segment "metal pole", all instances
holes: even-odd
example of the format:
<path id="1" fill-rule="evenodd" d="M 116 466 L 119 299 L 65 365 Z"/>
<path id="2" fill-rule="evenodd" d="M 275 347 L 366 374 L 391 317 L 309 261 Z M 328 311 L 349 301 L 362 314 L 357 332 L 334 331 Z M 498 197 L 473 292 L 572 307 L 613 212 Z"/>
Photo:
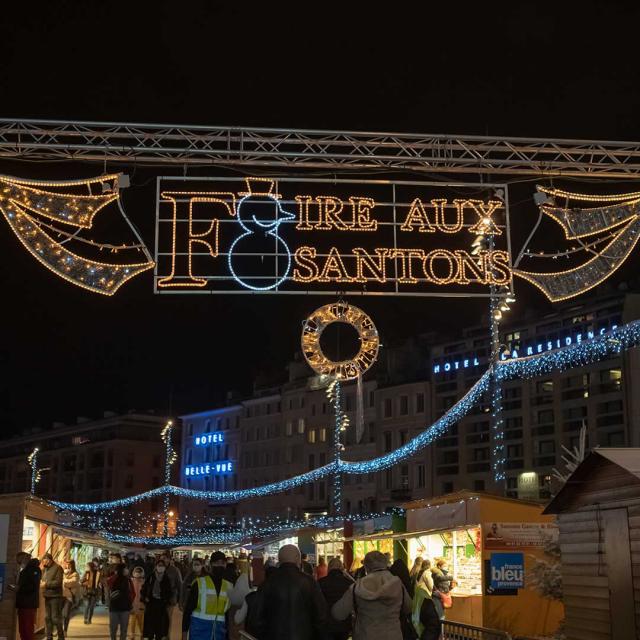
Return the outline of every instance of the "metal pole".
<path id="1" fill-rule="evenodd" d="M 493 475 L 497 488 L 502 488 L 502 494 L 506 492 L 504 429 L 502 410 L 502 383 L 497 375 L 497 367 L 500 357 L 500 309 L 501 299 L 496 290 L 495 286 L 491 286 L 490 311 L 491 351 L 490 365 L 492 369 L 491 383 L 490 387 L 491 393 L 491 421 L 492 463 Z"/>
<path id="2" fill-rule="evenodd" d="M 342 474 L 340 468 L 341 451 L 342 447 L 341 440 L 341 433 L 343 429 L 343 415 L 341 403 L 341 387 L 340 382 L 336 381 L 335 385 L 333 398 L 335 413 L 334 442 L 334 458 L 333 491 L 332 497 L 333 505 L 333 516 L 339 516 L 342 510 Z"/>

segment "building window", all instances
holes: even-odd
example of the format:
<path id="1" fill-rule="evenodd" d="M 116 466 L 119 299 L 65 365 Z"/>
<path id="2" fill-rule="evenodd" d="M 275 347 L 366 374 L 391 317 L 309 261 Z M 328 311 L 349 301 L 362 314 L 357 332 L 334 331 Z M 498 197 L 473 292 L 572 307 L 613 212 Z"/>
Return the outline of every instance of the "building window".
<path id="1" fill-rule="evenodd" d="M 325 484 L 324 482 L 320 482 L 318 486 L 318 498 L 320 501 L 324 501 L 326 493 L 325 488 Z"/>
<path id="2" fill-rule="evenodd" d="M 315 444 L 316 440 L 316 430 L 314 429 L 310 429 L 307 434 L 309 444 Z"/>
<path id="3" fill-rule="evenodd" d="M 187 431 L 189 436 L 192 436 L 193 434 L 193 423 L 188 423 L 187 426 Z"/>
<path id="4" fill-rule="evenodd" d="M 384 418 L 388 418 L 392 417 L 392 399 L 390 398 L 386 398 L 384 402 Z"/>
<path id="5" fill-rule="evenodd" d="M 409 480 L 409 464 L 404 464 L 400 466 L 400 488 L 407 491 L 410 487 Z"/>
<path id="6" fill-rule="evenodd" d="M 320 428 L 319 433 L 319 438 L 320 442 L 326 442 L 327 436 L 327 429 L 323 427 L 324 428 Z"/>
<path id="7" fill-rule="evenodd" d="M 538 441 L 538 452 L 541 454 L 555 454 L 555 440 L 548 440 L 546 441 Z"/>
<path id="8" fill-rule="evenodd" d="M 311 415 L 314 416 L 316 415 L 316 405 L 314 402 L 311 406 Z"/>
<path id="9" fill-rule="evenodd" d="M 416 413 L 424 413 L 425 411 L 425 394 L 423 393 L 419 393 L 417 394 L 416 395 Z"/>
<path id="10" fill-rule="evenodd" d="M 520 444 L 507 445 L 507 458 L 521 458 L 523 455 L 523 446 L 524 445 Z"/>
<path id="11" fill-rule="evenodd" d="M 368 401 L 369 407 L 374 407 L 375 403 L 375 393 L 374 391 L 370 391 L 369 394 L 369 403 Z"/>
<path id="12" fill-rule="evenodd" d="M 374 443 L 375 441 L 375 423 L 371 421 L 368 425 L 368 442 L 370 443 Z"/>
<path id="13" fill-rule="evenodd" d="M 400 396 L 400 415 L 408 415 L 409 411 L 409 401 L 408 396 L 404 395 Z"/>
<path id="14" fill-rule="evenodd" d="M 305 430 L 305 421 L 303 417 L 299 418 L 298 419 L 297 426 L 297 430 L 298 434 L 304 434 Z"/>
<path id="15" fill-rule="evenodd" d="M 205 433 L 210 433 L 211 431 L 211 420 L 209 419 L 205 421 Z"/>
<path id="16" fill-rule="evenodd" d="M 554 422 L 554 414 L 553 410 L 550 409 L 546 410 L 542 410 L 537 412 L 537 424 L 545 424 Z"/>
<path id="17" fill-rule="evenodd" d="M 424 464 L 419 464 L 417 467 L 417 488 L 426 488 L 426 468 Z"/>
<path id="18" fill-rule="evenodd" d="M 125 463 L 127 467 L 131 467 L 134 466 L 135 458 L 135 452 L 131 451 L 126 453 Z"/>
<path id="19" fill-rule="evenodd" d="M 542 381 L 536 381 L 536 394 L 547 394 L 553 392 L 553 380 L 544 380 Z"/>
<path id="20" fill-rule="evenodd" d="M 285 429 L 285 435 L 288 436 L 292 436 L 293 432 L 293 423 L 290 419 L 286 422 Z"/>
<path id="21" fill-rule="evenodd" d="M 388 469 L 386 470 L 385 471 L 385 488 L 386 490 L 390 490 L 392 485 L 392 469 Z"/>
<path id="22" fill-rule="evenodd" d="M 387 452 L 391 452 L 392 448 L 392 434 L 390 431 L 386 431 L 385 433 L 384 431 L 384 451 Z"/>
<path id="23" fill-rule="evenodd" d="M 408 440 L 408 430 L 401 430 L 399 434 L 400 438 L 400 446 L 404 445 Z"/>

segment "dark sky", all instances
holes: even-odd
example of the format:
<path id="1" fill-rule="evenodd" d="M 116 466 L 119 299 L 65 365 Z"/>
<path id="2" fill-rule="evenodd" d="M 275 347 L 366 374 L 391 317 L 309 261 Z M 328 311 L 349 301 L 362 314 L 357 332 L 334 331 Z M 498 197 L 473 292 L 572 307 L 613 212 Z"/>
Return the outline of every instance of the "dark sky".
<path id="1" fill-rule="evenodd" d="M 582 2 L 387 3 L 377 10 L 372 3 L 299 3 L 292 9 L 277 9 L 279 3 L 213 2 L 63 2 L 12 3 L 4 7 L 0 43 L 0 115 L 16 117 L 376 130 L 629 140 L 640 140 L 637 38 L 640 8 L 636 3 Z M 111 299 L 84 292 L 52 276 L 24 252 L 7 226 L 0 236 L 2 307 L 0 421 L 6 431 L 125 408 L 168 410 L 173 388 L 173 411 L 197 410 L 217 403 L 228 388 L 246 390 L 260 370 L 281 371 L 298 344 L 301 319 L 322 300 L 276 298 L 154 297 L 149 274 L 136 278 Z M 480 305 L 464 302 L 384 299 L 364 303 L 387 341 L 451 324 L 451 316 L 466 320 L 482 311 Z M 138 205 L 154 199 L 141 185 L 146 175 L 141 171 L 123 197 L 128 213 L 152 245 L 153 207 Z M 1 162 L 0 172 L 34 178 L 50 176 L 41 164 Z M 80 175 L 99 174 L 103 166 L 76 168 Z M 418 13 L 408 9 L 414 4 L 434 6 Z M 528 203 L 522 213 L 535 214 Z M 540 296 L 530 299 L 543 307 Z"/>

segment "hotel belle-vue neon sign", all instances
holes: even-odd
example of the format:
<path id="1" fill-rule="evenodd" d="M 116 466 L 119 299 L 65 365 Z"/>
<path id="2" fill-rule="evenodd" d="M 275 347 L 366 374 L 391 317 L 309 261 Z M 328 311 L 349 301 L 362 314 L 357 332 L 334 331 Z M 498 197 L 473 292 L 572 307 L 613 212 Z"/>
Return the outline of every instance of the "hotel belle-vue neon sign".
<path id="1" fill-rule="evenodd" d="M 512 281 L 506 185 L 458 183 L 451 185 L 425 182 L 291 178 L 238 178 L 158 177 L 155 289 L 158 293 L 182 292 L 223 293 L 303 293 L 334 294 L 338 292 L 369 295 L 489 295 L 491 286 L 510 286 Z M 493 239 L 492 246 L 473 253 L 472 243 L 480 232 Z"/>

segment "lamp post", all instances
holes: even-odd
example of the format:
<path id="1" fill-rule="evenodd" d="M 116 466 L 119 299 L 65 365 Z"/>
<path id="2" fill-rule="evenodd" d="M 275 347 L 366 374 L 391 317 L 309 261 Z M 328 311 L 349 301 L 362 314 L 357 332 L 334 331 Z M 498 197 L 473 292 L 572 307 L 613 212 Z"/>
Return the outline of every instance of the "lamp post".
<path id="1" fill-rule="evenodd" d="M 343 431 L 345 431 L 349 422 L 348 417 L 342 410 L 342 391 L 341 384 L 337 378 L 331 382 L 327 388 L 327 395 L 334 409 L 335 414 L 334 433 L 334 463 L 333 480 L 332 503 L 332 511 L 334 516 L 339 516 L 342 510 L 342 473 L 340 467 L 341 455 L 343 448 L 341 437 Z"/>

